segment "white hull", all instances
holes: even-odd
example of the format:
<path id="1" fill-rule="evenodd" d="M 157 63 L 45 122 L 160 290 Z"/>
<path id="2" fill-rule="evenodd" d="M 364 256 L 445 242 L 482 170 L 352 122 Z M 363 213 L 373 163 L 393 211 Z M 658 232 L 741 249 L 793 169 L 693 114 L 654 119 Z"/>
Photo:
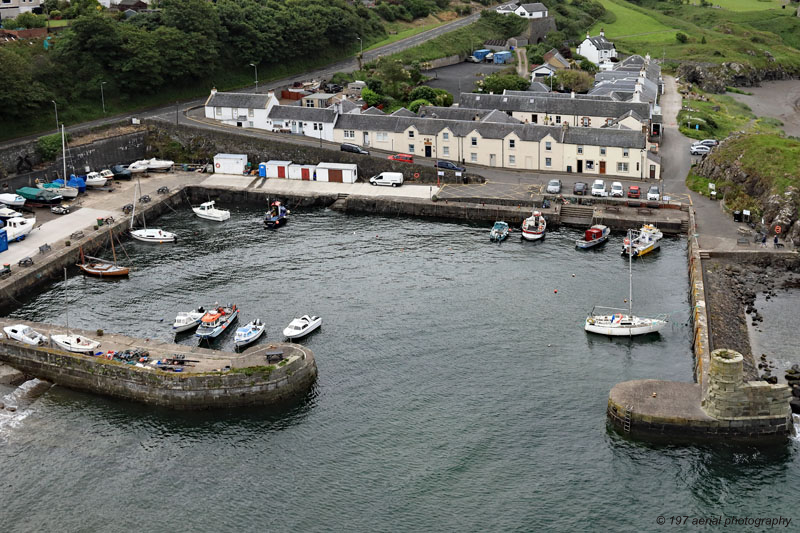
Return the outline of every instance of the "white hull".
<path id="1" fill-rule="evenodd" d="M 205 310 L 201 311 L 183 312 L 178 314 L 173 324 L 173 332 L 178 333 L 188 331 L 195 328 L 200 324 L 201 320 L 205 313 Z"/>
<path id="2" fill-rule="evenodd" d="M 127 168 L 132 174 L 141 173 L 145 173 L 148 169 L 148 160 L 140 160 L 130 164 Z"/>
<path id="3" fill-rule="evenodd" d="M 214 207 L 215 202 L 211 201 L 202 204 L 198 207 L 192 207 L 193 212 L 199 217 L 204 219 L 221 222 L 230 219 L 230 211 L 218 209 Z"/>
<path id="4" fill-rule="evenodd" d="M 16 340 L 25 344 L 36 346 L 46 344 L 48 340 L 47 336 L 40 333 L 27 326 L 21 324 L 2 328 L 9 339 Z"/>
<path id="5" fill-rule="evenodd" d="M 543 238 L 545 234 L 544 232 L 541 233 L 524 231 L 523 229 L 522 236 L 523 238 L 527 240 L 532 241 L 539 240 Z"/>
<path id="6" fill-rule="evenodd" d="M 283 333 L 285 337 L 291 340 L 297 339 L 307 335 L 320 327 L 322 323 L 322 319 L 319 317 L 311 317 L 305 314 L 304 316 L 293 320 L 288 327 L 284 329 Z"/>
<path id="7" fill-rule="evenodd" d="M 542 239 L 545 235 L 546 231 L 546 220 L 539 211 L 534 211 L 531 217 L 525 219 L 522 224 L 522 237 L 526 240 L 533 241 Z"/>
<path id="8" fill-rule="evenodd" d="M 51 338 L 57 346 L 67 351 L 79 353 L 91 353 L 100 346 L 100 342 L 76 335 L 52 335 Z"/>
<path id="9" fill-rule="evenodd" d="M 657 319 L 643 318 L 625 315 L 612 321 L 612 315 L 606 316 L 593 316 L 586 319 L 585 326 L 585 331 L 608 336 L 623 336 L 628 337 L 642 335 L 659 332 L 667 324 L 665 320 Z"/>
<path id="10" fill-rule="evenodd" d="M 154 229 L 147 229 L 131 230 L 130 234 L 133 239 L 143 242 L 154 243 L 173 243 L 177 241 L 177 237 L 174 233 L 168 232 L 156 228 Z"/>
<path id="11" fill-rule="evenodd" d="M 78 189 L 74 187 L 45 187 L 41 185 L 43 184 L 38 184 L 38 188 L 55 192 L 61 196 L 66 199 L 73 199 L 77 197 L 79 193 Z"/>
<path id="12" fill-rule="evenodd" d="M 6 231 L 8 242 L 20 241 L 24 239 L 27 235 L 31 233 L 36 222 L 36 218 L 24 218 L 18 217 L 16 218 L 12 218 L 7 220 L 4 227 Z"/>
<path id="13" fill-rule="evenodd" d="M 147 171 L 161 171 L 166 172 L 170 170 L 174 165 L 174 161 L 164 160 L 158 160 L 154 158 L 148 161 L 147 162 Z"/>
<path id="14" fill-rule="evenodd" d="M 101 187 L 105 186 L 107 182 L 107 178 L 95 177 L 90 178 L 88 176 L 85 181 L 87 187 Z"/>
<path id="15" fill-rule="evenodd" d="M 244 327 L 237 329 L 234 343 L 237 348 L 241 348 L 250 345 L 259 339 L 265 333 L 265 325 L 259 322 L 258 324 L 251 322 Z"/>
<path id="16" fill-rule="evenodd" d="M 25 205 L 25 198 L 16 194 L 4 193 L 0 195 L 0 203 L 10 207 L 19 207 Z"/>

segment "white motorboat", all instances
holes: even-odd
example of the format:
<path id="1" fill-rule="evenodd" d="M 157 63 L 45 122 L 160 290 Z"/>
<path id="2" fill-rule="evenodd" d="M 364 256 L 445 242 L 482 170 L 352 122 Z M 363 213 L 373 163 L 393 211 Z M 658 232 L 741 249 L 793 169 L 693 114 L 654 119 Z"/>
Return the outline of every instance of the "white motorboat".
<path id="1" fill-rule="evenodd" d="M 100 342 L 78 335 L 71 334 L 63 335 L 57 334 L 50 337 L 57 346 L 67 351 L 79 353 L 92 353 L 100 346 Z"/>
<path id="2" fill-rule="evenodd" d="M 604 225 L 596 224 L 587 229 L 583 239 L 576 240 L 576 247 L 583 249 L 591 248 L 602 244 L 607 241 L 610 234 L 610 228 Z"/>
<path id="3" fill-rule="evenodd" d="M 237 329 L 236 331 L 234 343 L 236 348 L 242 348 L 258 340 L 265 333 L 265 326 L 260 319 L 255 319 L 246 325 Z"/>
<path id="4" fill-rule="evenodd" d="M 160 160 L 156 158 L 153 158 L 146 162 L 148 171 L 160 172 L 167 172 L 171 170 L 174 165 L 174 161 L 168 160 Z"/>
<path id="5" fill-rule="evenodd" d="M 6 220 L 4 228 L 6 231 L 8 242 L 21 241 L 32 231 L 36 222 L 36 218 L 28 218 L 17 217 Z"/>
<path id="6" fill-rule="evenodd" d="M 284 336 L 289 339 L 295 339 L 303 337 L 307 335 L 321 326 L 322 320 L 320 317 L 307 315 L 303 315 L 302 317 L 293 319 L 291 322 L 283 331 Z"/>
<path id="7" fill-rule="evenodd" d="M 639 257 L 652 252 L 660 248 L 660 241 L 663 237 L 663 233 L 654 226 L 646 223 L 638 232 L 631 231 L 628 236 L 624 241 L 622 255 L 628 254 L 628 249 L 632 246 L 633 252 L 631 255 L 634 257 Z"/>
<path id="8" fill-rule="evenodd" d="M 12 218 L 22 217 L 22 214 L 7 207 L 2 207 L 0 210 L 0 220 L 5 221 Z"/>
<path id="9" fill-rule="evenodd" d="M 91 172 L 86 175 L 85 182 L 87 187 L 101 187 L 105 186 L 108 180 L 105 178 L 100 176 L 99 172 Z"/>
<path id="10" fill-rule="evenodd" d="M 42 189 L 49 190 L 61 195 L 64 198 L 69 199 L 73 199 L 77 197 L 80 191 L 75 187 L 67 186 L 62 184 L 56 183 L 37 182 L 37 188 Z"/>
<path id="11" fill-rule="evenodd" d="M 527 240 L 537 240 L 541 239 L 545 236 L 546 226 L 546 220 L 539 210 L 534 210 L 531 217 L 526 218 L 523 222 L 522 227 L 522 237 Z"/>
<path id="12" fill-rule="evenodd" d="M 24 205 L 26 200 L 24 197 L 17 194 L 9 193 L 2 193 L 0 196 L 0 204 L 10 207 L 19 207 Z"/>
<path id="13" fill-rule="evenodd" d="M 36 331 L 27 325 L 19 324 L 2 328 L 8 338 L 31 345 L 42 345 L 48 343 L 48 337 Z"/>
<path id="14" fill-rule="evenodd" d="M 99 172 L 99 176 L 107 179 L 108 180 L 113 180 L 114 178 L 114 172 L 109 169 L 105 169 Z"/>
<path id="15" fill-rule="evenodd" d="M 138 160 L 128 165 L 127 169 L 133 174 L 146 172 L 148 169 L 149 160 Z"/>
<path id="16" fill-rule="evenodd" d="M 202 318 L 206 312 L 203 306 L 196 308 L 196 310 L 188 312 L 179 312 L 175 319 L 172 329 L 176 333 L 188 331 L 196 327 L 200 324 Z"/>
<path id="17" fill-rule="evenodd" d="M 584 331 L 609 336 L 625 336 L 629 337 L 659 332 L 667 324 L 665 315 L 660 315 L 652 318 L 635 316 L 632 312 L 632 253 L 628 253 L 629 261 L 629 293 L 628 302 L 629 306 L 627 310 L 614 308 L 594 307 L 585 321 Z M 629 241 L 632 235 L 630 230 L 628 236 Z"/>
<path id="18" fill-rule="evenodd" d="M 224 221 L 230 219 L 230 211 L 215 208 L 215 201 L 210 201 L 202 204 L 198 207 L 192 207 L 195 214 L 201 218 L 216 221 Z"/>
<path id="19" fill-rule="evenodd" d="M 177 242 L 177 234 L 163 230 L 159 228 L 147 228 L 144 214 L 141 215 L 144 228 L 140 229 L 133 229 L 135 218 L 136 194 L 137 186 L 141 192 L 139 183 L 134 188 L 134 207 L 132 211 L 131 220 L 129 231 L 132 238 L 143 242 L 163 244 L 164 243 L 173 243 Z"/>

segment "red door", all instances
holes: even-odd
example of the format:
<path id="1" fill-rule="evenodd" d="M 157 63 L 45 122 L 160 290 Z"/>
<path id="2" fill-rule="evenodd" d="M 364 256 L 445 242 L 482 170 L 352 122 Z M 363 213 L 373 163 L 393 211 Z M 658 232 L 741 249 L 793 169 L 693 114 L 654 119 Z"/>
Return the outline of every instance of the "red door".
<path id="1" fill-rule="evenodd" d="M 343 183 L 342 170 L 338 169 L 328 169 L 328 182 L 334 182 Z"/>
<path id="2" fill-rule="evenodd" d="M 278 177 L 281 178 L 285 178 L 286 176 L 286 167 L 282 166 L 278 166 Z"/>
<path id="3" fill-rule="evenodd" d="M 310 180 L 310 176 L 309 169 L 307 168 L 301 168 L 301 176 L 302 180 L 306 180 L 306 181 Z"/>
<path id="4" fill-rule="evenodd" d="M 606 172 L 606 162 L 604 161 L 600 161 L 599 164 L 599 173 L 601 174 L 605 174 Z"/>

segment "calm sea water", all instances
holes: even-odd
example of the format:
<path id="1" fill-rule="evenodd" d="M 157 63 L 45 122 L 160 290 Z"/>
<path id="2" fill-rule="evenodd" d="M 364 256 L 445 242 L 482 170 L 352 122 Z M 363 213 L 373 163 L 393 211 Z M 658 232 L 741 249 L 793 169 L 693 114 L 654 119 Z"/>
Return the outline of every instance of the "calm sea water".
<path id="1" fill-rule="evenodd" d="M 272 341 L 295 315 L 311 313 L 324 317 L 324 327 L 305 342 L 317 355 L 319 380 L 306 399 L 288 411 L 258 409 L 189 413 L 158 409 L 56 387 L 0 425 L 1 522 L 5 531 L 656 531 L 658 515 L 791 516 L 799 495 L 797 445 L 793 441 L 776 448 L 648 445 L 626 441 L 606 428 L 605 413 L 608 391 L 618 381 L 641 378 L 692 380 L 685 240 L 666 239 L 659 254 L 634 264 L 635 304 L 641 313 L 671 312 L 672 324 L 658 337 L 630 342 L 586 335 L 581 324 L 593 304 L 623 307 L 628 285 L 627 263 L 620 256 L 621 234 L 600 251 L 575 251 L 576 230 L 554 231 L 541 243 L 521 243 L 517 235 L 499 245 L 488 243 L 489 227 L 417 220 L 349 216 L 325 210 L 296 212 L 289 226 L 274 232 L 262 230 L 260 211 L 235 210 L 230 221 L 220 224 L 201 221 L 185 211 L 163 217 L 158 224 L 182 235 L 176 247 L 125 243 L 136 270 L 127 281 L 111 282 L 74 276 L 67 283 L 71 325 L 170 340 L 170 323 L 177 311 L 216 301 L 241 305 L 241 323 L 260 316 Z M 23 303 L 12 315 L 28 319 L 64 324 L 64 283 L 60 281 Z M 216 344 L 230 349 L 230 335 Z"/>

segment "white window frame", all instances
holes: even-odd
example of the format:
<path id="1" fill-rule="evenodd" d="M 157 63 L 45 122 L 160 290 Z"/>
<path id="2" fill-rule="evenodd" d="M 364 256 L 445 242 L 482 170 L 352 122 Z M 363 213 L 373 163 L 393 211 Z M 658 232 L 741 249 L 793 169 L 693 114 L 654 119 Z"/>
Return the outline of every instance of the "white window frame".
<path id="1" fill-rule="evenodd" d="M 474 152 L 470 154 L 470 161 L 473 162 L 473 163 L 478 161 L 478 157 L 476 152 L 475 154 Z"/>
<path id="2" fill-rule="evenodd" d="M 627 148 L 623 148 L 622 156 L 625 157 L 629 157 L 629 149 Z"/>
<path id="3" fill-rule="evenodd" d="M 546 141 L 545 144 L 545 151 L 552 151 L 552 145 L 551 141 Z"/>
<path id="4" fill-rule="evenodd" d="M 617 172 L 620 173 L 628 173 L 629 171 L 629 166 L 627 162 L 618 162 L 617 165 Z"/>
<path id="5" fill-rule="evenodd" d="M 443 154 L 442 155 L 446 157 L 450 155 L 449 152 L 449 147 L 445 146 L 441 149 L 443 150 Z"/>
<path id="6" fill-rule="evenodd" d="M 444 132 L 443 131 L 442 136 L 443 141 L 448 141 L 449 139 L 449 132 Z"/>
<path id="7" fill-rule="evenodd" d="M 513 150 L 514 148 L 515 150 L 515 139 L 509 139 L 509 149 Z"/>
<path id="8" fill-rule="evenodd" d="M 344 130 L 344 138 L 347 139 L 355 139 L 355 134 L 354 130 Z"/>
<path id="9" fill-rule="evenodd" d="M 388 140 L 388 133 L 386 132 L 376 132 L 376 141 L 385 142 Z"/>
<path id="10" fill-rule="evenodd" d="M 409 148 L 408 152 L 412 154 L 415 153 L 415 145 L 413 144 L 409 144 Z"/>
<path id="11" fill-rule="evenodd" d="M 254 109 L 250 108 L 248 108 L 248 117 L 254 117 Z"/>
<path id="12" fill-rule="evenodd" d="M 409 130 L 408 133 L 408 138 L 414 138 L 415 136 L 414 130 Z"/>
<path id="13" fill-rule="evenodd" d="M 471 146 L 477 146 L 477 137 L 471 137 Z"/>
<path id="14" fill-rule="evenodd" d="M 605 147 L 601 147 L 600 150 L 600 154 L 601 156 L 605 156 L 607 151 L 607 148 Z"/>
<path id="15" fill-rule="evenodd" d="M 561 124 L 561 116 L 559 115 L 557 116 L 556 117 L 556 124 Z"/>
<path id="16" fill-rule="evenodd" d="M 545 166 L 548 167 L 552 167 L 552 159 L 548 157 L 549 158 L 545 158 Z"/>
<path id="17" fill-rule="evenodd" d="M 219 116 L 223 115 L 222 114 L 222 107 L 218 106 L 216 106 L 215 109 L 215 114 Z"/>
<path id="18" fill-rule="evenodd" d="M 516 164 L 515 155 L 511 154 L 507 157 L 509 158 L 508 163 L 511 166 L 515 166 Z"/>
<path id="19" fill-rule="evenodd" d="M 584 147 L 582 146 L 577 146 L 577 154 L 579 155 L 583 155 L 584 151 Z"/>

